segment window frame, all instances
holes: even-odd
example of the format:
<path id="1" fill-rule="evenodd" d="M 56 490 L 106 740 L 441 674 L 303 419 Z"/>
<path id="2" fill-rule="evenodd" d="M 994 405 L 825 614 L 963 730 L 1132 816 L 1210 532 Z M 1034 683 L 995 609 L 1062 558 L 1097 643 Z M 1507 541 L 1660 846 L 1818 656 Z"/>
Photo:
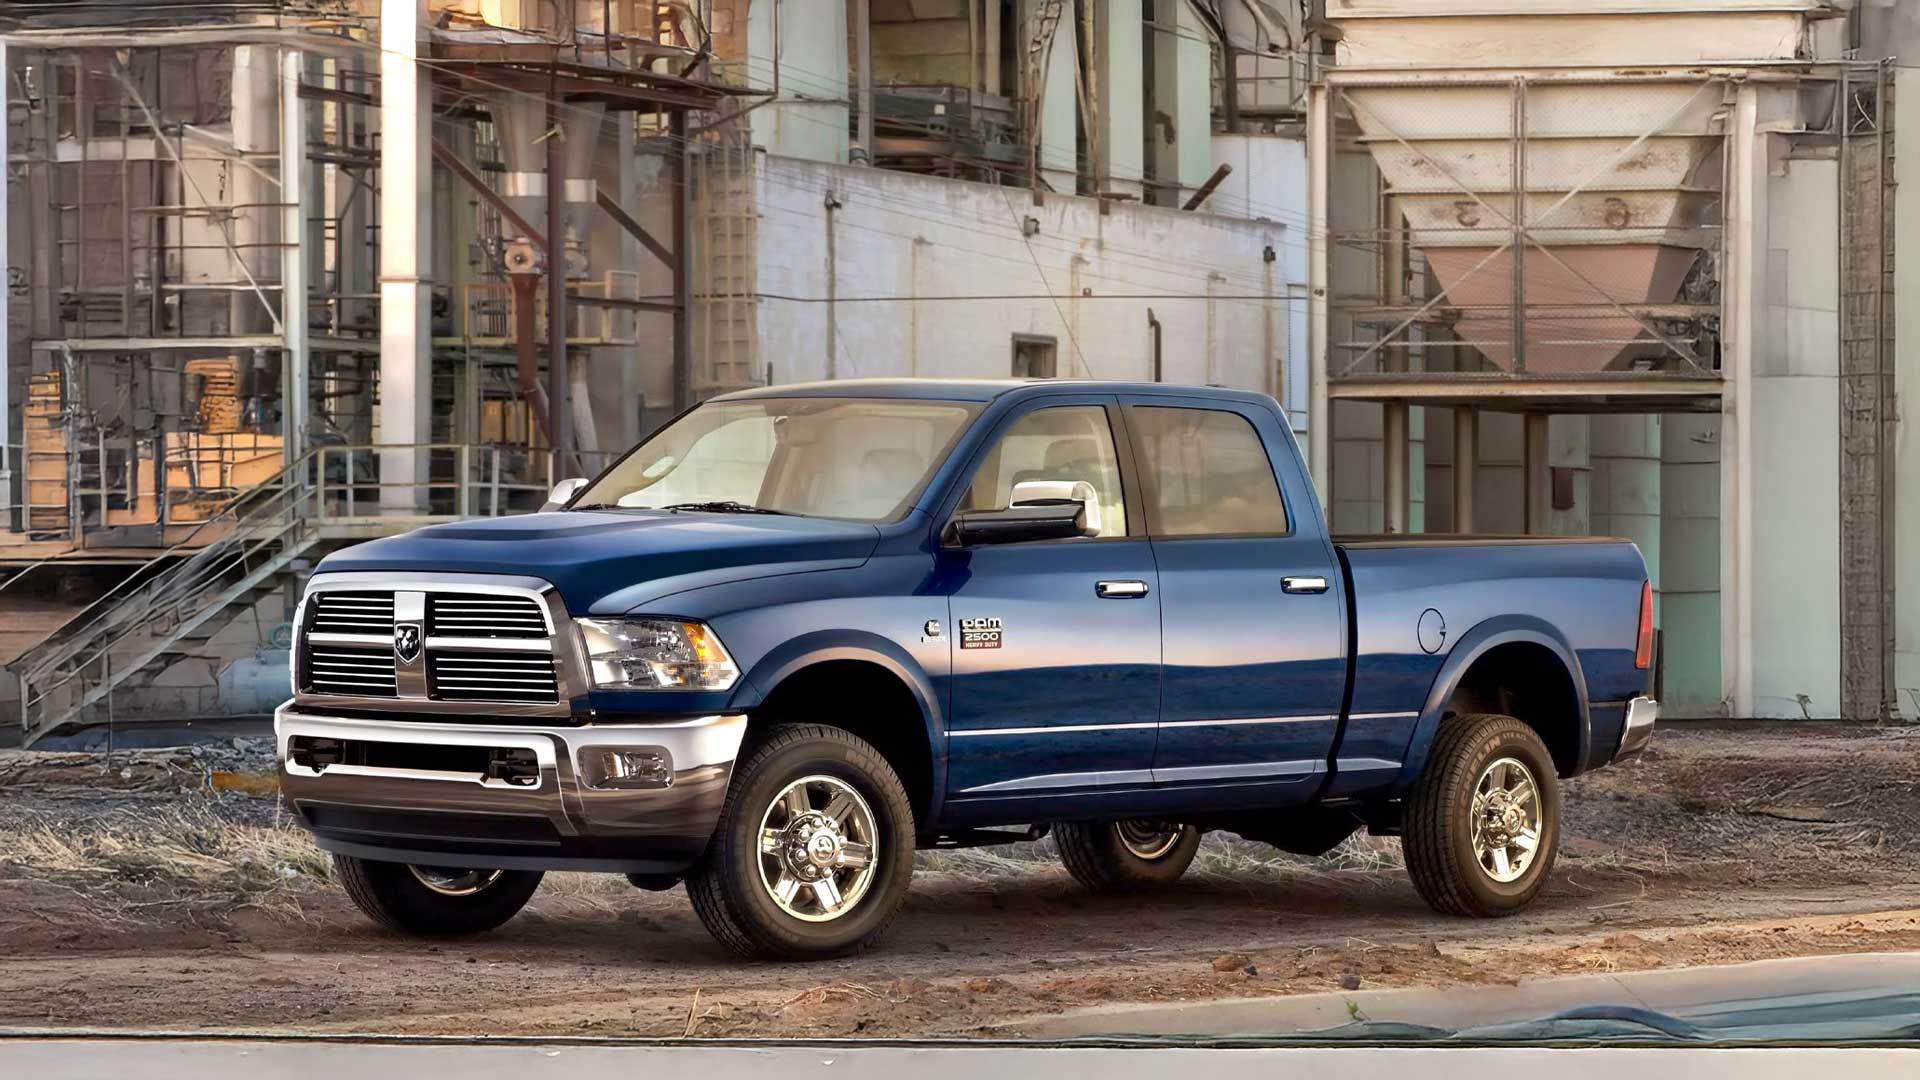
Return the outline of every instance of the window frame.
<path id="1" fill-rule="evenodd" d="M 1089 544 L 1144 540 L 1148 537 L 1131 436 L 1125 422 L 1123 406 L 1112 396 L 1059 395 L 1038 398 L 1015 407 L 997 420 L 969 455 L 943 502 L 934 536 L 939 547 L 948 550 L 972 550 L 981 547 L 1001 548 L 1056 544 Z M 1031 414 L 1046 408 L 1101 408 L 1106 415 L 1122 489 L 1122 502 L 1128 521 L 1124 534 L 1026 541 L 988 545 L 966 545 L 949 540 L 949 528 L 977 474 L 997 448 L 1004 435 Z"/>
<path id="2" fill-rule="evenodd" d="M 1128 442 L 1136 457 L 1132 463 L 1143 495 L 1143 522 L 1148 536 L 1156 543 L 1249 539 L 1287 539 L 1299 536 L 1299 520 L 1287 492 L 1283 477 L 1273 458 L 1272 448 L 1262 433 L 1259 418 L 1237 402 L 1169 398 L 1163 400 L 1145 401 L 1129 400 L 1120 405 L 1128 430 Z M 1226 413 L 1237 417 L 1247 424 L 1268 465 L 1287 525 L 1284 532 L 1267 531 L 1195 534 L 1168 534 L 1163 532 L 1159 514 L 1159 495 L 1156 476 L 1145 455 L 1145 440 L 1138 435 L 1135 410 L 1145 408 L 1181 409 Z"/>

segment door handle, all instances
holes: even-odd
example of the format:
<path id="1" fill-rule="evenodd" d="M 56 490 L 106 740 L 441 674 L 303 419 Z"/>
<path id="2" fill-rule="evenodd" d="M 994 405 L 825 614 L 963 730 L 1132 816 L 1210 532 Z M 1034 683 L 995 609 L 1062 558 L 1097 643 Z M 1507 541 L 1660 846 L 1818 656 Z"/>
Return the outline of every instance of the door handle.
<path id="1" fill-rule="evenodd" d="M 1113 581 L 1099 581 L 1096 585 L 1096 594 L 1102 598 L 1142 598 L 1148 594 L 1147 582 L 1136 580 L 1115 580 Z"/>
<path id="2" fill-rule="evenodd" d="M 1329 587 L 1328 579 L 1322 576 L 1287 576 L 1282 578 L 1283 591 L 1290 594 L 1316 594 L 1328 592 Z"/>

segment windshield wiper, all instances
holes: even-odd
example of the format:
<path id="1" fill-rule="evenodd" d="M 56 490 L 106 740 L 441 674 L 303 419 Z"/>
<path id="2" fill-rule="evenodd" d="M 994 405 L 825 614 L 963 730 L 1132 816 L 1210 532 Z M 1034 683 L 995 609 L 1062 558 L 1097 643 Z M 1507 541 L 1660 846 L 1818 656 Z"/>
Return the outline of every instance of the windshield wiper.
<path id="1" fill-rule="evenodd" d="M 684 511 L 720 513 L 783 515 L 787 512 L 757 506 L 733 500 L 717 500 L 719 501 L 689 502 L 670 504 L 657 508 L 672 511 Z"/>

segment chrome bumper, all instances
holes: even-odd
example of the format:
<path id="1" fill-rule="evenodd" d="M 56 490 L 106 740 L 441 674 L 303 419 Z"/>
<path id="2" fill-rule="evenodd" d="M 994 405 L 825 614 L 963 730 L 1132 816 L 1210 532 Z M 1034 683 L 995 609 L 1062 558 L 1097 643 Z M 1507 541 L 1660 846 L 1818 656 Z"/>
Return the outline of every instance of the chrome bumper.
<path id="1" fill-rule="evenodd" d="M 1615 761 L 1625 760 L 1639 753 L 1649 742 L 1659 716 L 1659 703 L 1647 696 L 1636 696 L 1628 702 L 1619 748 L 1614 757 Z"/>
<path id="2" fill-rule="evenodd" d="M 724 714 L 650 724 L 562 728 L 339 717 L 289 703 L 274 713 L 282 797 L 326 850 L 366 858 L 455 866 L 513 869 L 568 869 L 636 873 L 672 873 L 690 864 L 706 846 L 718 818 L 746 726 L 745 715 Z M 647 787 L 595 787 L 598 752 L 613 748 L 649 753 L 661 759 L 660 776 Z M 480 763 L 493 751 L 529 752 L 538 775 L 502 779 Z M 342 760 L 313 767 L 294 753 L 296 739 L 332 740 L 343 746 Z"/>

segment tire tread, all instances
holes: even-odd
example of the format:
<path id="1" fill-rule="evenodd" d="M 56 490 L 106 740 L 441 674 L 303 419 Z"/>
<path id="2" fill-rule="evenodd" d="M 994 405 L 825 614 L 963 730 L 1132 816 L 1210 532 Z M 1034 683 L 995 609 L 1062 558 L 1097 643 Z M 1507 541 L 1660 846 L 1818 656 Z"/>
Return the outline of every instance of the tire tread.
<path id="1" fill-rule="evenodd" d="M 1465 886 L 1467 875 L 1481 873 L 1479 866 L 1464 866 L 1449 834 L 1463 801 L 1471 803 L 1471 786 L 1478 782 L 1477 771 L 1461 765 L 1473 745 L 1500 735 L 1510 735 L 1537 748 L 1539 759 L 1552 761 L 1537 733 L 1523 721 L 1501 714 L 1457 714 L 1442 720 L 1425 768 L 1409 794 L 1405 808 L 1402 846 L 1407 872 L 1420 896 L 1438 912 L 1465 917 L 1499 917 L 1519 909 L 1492 907 Z M 1544 882 L 1555 852 L 1550 848 L 1539 856 L 1546 861 L 1538 880 Z M 1543 786 L 1557 781 L 1550 772 L 1537 780 Z M 1538 797 L 1545 800 L 1548 794 L 1543 790 Z"/>
<path id="2" fill-rule="evenodd" d="M 684 880 L 694 911 L 715 939 L 731 954 L 741 959 L 811 959 L 815 954 L 784 947 L 757 934 L 729 888 L 725 868 L 731 863 L 732 823 L 739 810 L 739 798 L 745 786 L 738 778 L 752 775 L 766 759 L 795 744 L 819 739 L 840 744 L 849 751 L 855 763 L 902 805 L 908 808 L 903 834 L 910 838 L 914 833 L 909 799 L 891 764 L 872 745 L 844 729 L 818 723 L 791 723 L 769 726 L 740 754 L 708 852 Z M 858 955 L 866 951 L 896 919 L 904 905 L 896 903 L 866 935 L 835 955 Z"/>

